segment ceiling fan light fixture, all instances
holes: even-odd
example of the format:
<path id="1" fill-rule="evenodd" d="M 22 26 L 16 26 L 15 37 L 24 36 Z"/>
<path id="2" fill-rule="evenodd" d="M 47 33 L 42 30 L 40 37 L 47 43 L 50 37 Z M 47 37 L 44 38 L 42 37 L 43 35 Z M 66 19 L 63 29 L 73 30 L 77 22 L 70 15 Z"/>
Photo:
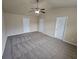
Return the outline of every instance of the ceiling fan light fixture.
<path id="1" fill-rule="evenodd" d="M 37 4 L 37 7 L 35 8 L 30 8 L 33 9 L 34 13 L 37 14 L 41 14 L 39 13 L 45 14 L 45 9 L 43 8 L 39 8 L 38 4 L 39 0 L 36 0 Z"/>
<path id="2" fill-rule="evenodd" d="M 37 10 L 35 12 L 36 14 L 40 14 L 38 13 L 41 11 Z"/>

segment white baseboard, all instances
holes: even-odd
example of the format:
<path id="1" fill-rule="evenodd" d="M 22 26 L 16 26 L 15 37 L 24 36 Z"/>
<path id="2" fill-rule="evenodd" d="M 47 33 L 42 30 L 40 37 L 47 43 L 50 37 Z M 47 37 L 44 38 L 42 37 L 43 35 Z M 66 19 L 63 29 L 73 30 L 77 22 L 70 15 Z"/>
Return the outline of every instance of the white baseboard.
<path id="1" fill-rule="evenodd" d="M 64 40 L 63 41 L 75 46 L 77 46 L 77 44 Z"/>

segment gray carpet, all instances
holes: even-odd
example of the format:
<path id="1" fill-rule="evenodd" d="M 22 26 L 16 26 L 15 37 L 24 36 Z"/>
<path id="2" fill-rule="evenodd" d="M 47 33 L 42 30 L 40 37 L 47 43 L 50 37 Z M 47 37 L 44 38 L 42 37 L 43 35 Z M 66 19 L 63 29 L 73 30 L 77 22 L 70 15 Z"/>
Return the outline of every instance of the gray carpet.
<path id="1" fill-rule="evenodd" d="M 42 33 L 38 32 L 32 32 L 30 33 L 26 33 L 18 35 L 16 35 L 8 37 L 5 50 L 3 55 L 2 59 L 77 59 L 77 53 L 76 46 L 71 45 L 60 40 L 55 38 L 53 38 Z"/>

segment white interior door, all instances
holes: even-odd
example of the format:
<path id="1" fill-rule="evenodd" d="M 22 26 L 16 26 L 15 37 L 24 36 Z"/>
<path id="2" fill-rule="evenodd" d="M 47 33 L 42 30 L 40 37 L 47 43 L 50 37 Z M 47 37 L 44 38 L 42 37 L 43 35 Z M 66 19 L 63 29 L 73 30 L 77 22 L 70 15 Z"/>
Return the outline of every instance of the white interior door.
<path id="1" fill-rule="evenodd" d="M 30 21 L 29 17 L 25 16 L 23 19 L 23 30 L 26 34 L 26 32 L 30 32 Z"/>
<path id="2" fill-rule="evenodd" d="M 55 33 L 55 37 L 61 39 L 61 41 L 64 37 L 64 33 L 66 22 L 66 21 L 68 17 L 66 16 L 62 16 L 64 17 L 57 17 L 56 20 L 56 24 Z"/>
<path id="3" fill-rule="evenodd" d="M 44 32 L 44 18 L 42 17 L 40 17 L 39 22 L 39 32 Z"/>

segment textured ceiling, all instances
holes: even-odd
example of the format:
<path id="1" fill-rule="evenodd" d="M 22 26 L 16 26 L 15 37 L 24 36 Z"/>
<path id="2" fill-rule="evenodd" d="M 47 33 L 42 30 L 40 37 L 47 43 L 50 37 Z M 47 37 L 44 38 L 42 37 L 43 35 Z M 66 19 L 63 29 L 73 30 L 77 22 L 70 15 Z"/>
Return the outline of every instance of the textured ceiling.
<path id="1" fill-rule="evenodd" d="M 3 2 L 3 11 L 12 13 L 23 14 L 27 14 L 29 10 L 30 12 L 31 9 L 30 8 L 36 7 L 36 0 L 3 0 L 2 4 Z M 76 4 L 77 1 L 75 0 L 39 0 L 39 7 L 42 8 L 46 8 L 48 10 L 52 8 L 56 8 L 65 7 L 63 8 L 68 7 L 76 7 L 77 2 Z"/>

